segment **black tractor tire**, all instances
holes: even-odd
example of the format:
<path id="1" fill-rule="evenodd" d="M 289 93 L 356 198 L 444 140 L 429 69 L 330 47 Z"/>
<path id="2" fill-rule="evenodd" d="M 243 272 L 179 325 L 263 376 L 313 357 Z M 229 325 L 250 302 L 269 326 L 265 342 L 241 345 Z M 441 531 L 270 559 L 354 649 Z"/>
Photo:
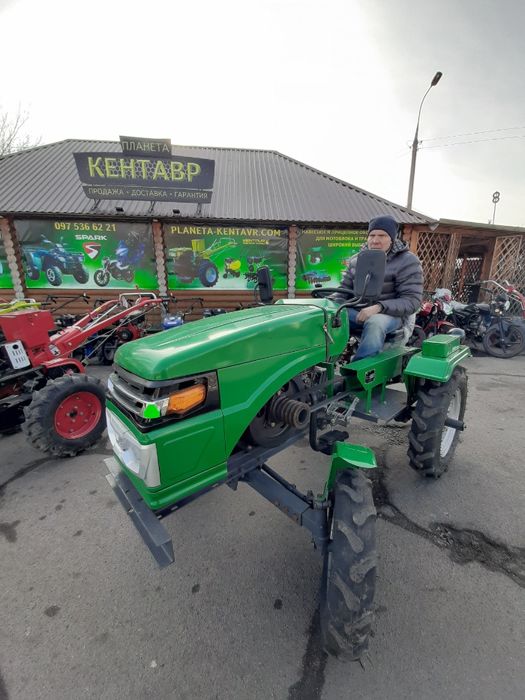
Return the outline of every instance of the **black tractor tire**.
<path id="1" fill-rule="evenodd" d="M 411 429 L 408 436 L 409 442 L 408 454 L 410 466 L 424 476 L 437 479 L 448 469 L 458 443 L 460 430 L 443 425 L 450 411 L 450 417 L 463 422 L 466 407 L 467 395 L 467 376 L 464 368 L 456 366 L 448 382 L 442 383 L 427 380 L 418 393 L 418 398 L 412 417 Z"/>
<path id="2" fill-rule="evenodd" d="M 105 410 L 105 391 L 101 382 L 96 378 L 82 374 L 69 374 L 50 381 L 40 390 L 36 392 L 30 404 L 24 410 L 25 421 L 21 427 L 28 437 L 29 444 L 38 449 L 53 456 L 60 457 L 73 456 L 87 449 L 98 441 L 106 427 Z M 75 434 L 70 439 L 67 435 L 67 429 L 61 422 L 65 405 L 72 408 L 66 417 L 67 425 L 71 425 L 71 432 Z M 76 411 L 79 406 L 84 412 Z M 78 399 L 80 406 L 76 405 Z"/>
<path id="3" fill-rule="evenodd" d="M 109 283 L 110 279 L 110 274 L 107 270 L 103 269 L 97 269 L 94 274 L 94 280 L 97 285 L 101 287 L 105 287 Z"/>
<path id="4" fill-rule="evenodd" d="M 204 287 L 212 287 L 216 285 L 219 278 L 219 272 L 217 267 L 214 263 L 209 260 L 205 260 L 199 264 L 197 276 Z"/>
<path id="5" fill-rule="evenodd" d="M 75 269 L 72 274 L 77 283 L 82 284 L 86 284 L 89 280 L 89 273 L 87 269 L 83 266 Z"/>
<path id="6" fill-rule="evenodd" d="M 487 331 L 483 337 L 483 349 L 490 355 L 499 358 L 509 358 L 514 357 L 522 353 L 525 349 L 525 330 L 517 325 L 509 325 L 504 331 L 505 336 L 504 341 L 510 343 L 510 347 L 504 347 L 501 343 L 502 339 L 499 324 L 493 324 Z"/>
<path id="7" fill-rule="evenodd" d="M 374 618 L 374 602 L 377 558 L 375 528 L 377 512 L 374 505 L 370 481 L 362 471 L 351 469 L 340 474 L 335 482 L 331 540 L 325 554 L 321 589 L 320 616 L 322 643 L 326 652 L 346 660 L 357 660 L 367 651 Z"/>
<path id="8" fill-rule="evenodd" d="M 50 266 L 46 268 L 45 273 L 47 281 L 53 286 L 60 286 L 62 283 L 62 274 L 60 269 L 56 266 Z"/>

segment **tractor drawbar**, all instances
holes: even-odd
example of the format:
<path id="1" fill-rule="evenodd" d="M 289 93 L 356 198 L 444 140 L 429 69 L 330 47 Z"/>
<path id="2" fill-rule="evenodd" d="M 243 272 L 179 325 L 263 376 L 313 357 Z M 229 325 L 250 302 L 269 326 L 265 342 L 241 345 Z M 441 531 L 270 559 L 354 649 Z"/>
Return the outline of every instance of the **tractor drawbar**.
<path id="1" fill-rule="evenodd" d="M 269 408 L 269 418 L 284 423 L 296 429 L 302 429 L 309 423 L 310 417 L 310 408 L 306 403 L 283 396 L 278 396 L 273 399 Z"/>

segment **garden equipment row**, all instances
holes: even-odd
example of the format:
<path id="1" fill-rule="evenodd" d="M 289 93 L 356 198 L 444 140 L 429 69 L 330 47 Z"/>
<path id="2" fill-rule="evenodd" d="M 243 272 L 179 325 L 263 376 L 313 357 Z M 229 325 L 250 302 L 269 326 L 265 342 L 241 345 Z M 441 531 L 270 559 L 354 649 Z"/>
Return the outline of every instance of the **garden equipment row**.
<path id="1" fill-rule="evenodd" d="M 105 428 L 104 402 L 105 392 L 99 380 L 85 375 L 84 365 L 72 355 L 92 337 L 111 327 L 118 327 L 123 322 L 129 323 L 143 315 L 145 311 L 160 305 L 163 301 L 152 294 L 142 295 L 121 295 L 118 300 L 107 301 L 70 326 L 56 332 L 51 311 L 28 309 L 0 315 L 0 432 L 5 434 L 17 429 L 22 424 L 31 445 L 55 456 L 75 455 L 96 442 Z"/>

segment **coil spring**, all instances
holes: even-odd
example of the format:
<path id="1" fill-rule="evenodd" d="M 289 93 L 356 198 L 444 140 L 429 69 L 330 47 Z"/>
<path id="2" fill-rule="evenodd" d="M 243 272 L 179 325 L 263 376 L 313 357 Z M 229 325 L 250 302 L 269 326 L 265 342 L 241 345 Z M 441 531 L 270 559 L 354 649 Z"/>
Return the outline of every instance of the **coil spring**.
<path id="1" fill-rule="evenodd" d="M 283 395 L 274 398 L 271 403 L 269 413 L 271 418 L 275 420 L 286 424 L 297 429 L 303 428 L 308 424 L 310 417 L 310 408 L 306 403 L 289 398 Z"/>

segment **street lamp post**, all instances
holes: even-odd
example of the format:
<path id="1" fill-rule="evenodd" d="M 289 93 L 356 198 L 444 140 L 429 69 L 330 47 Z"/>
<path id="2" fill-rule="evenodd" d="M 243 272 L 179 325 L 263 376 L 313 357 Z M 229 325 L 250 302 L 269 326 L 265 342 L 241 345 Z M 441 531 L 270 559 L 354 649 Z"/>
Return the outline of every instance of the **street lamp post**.
<path id="1" fill-rule="evenodd" d="M 431 88 L 437 85 L 442 76 L 442 73 L 438 71 L 433 78 L 429 87 L 425 93 L 420 104 L 414 139 L 412 146 L 412 153 L 410 175 L 407 202 L 407 207 L 410 211 L 412 208 L 412 203 L 414 182 L 416 161 L 418 146 L 418 132 L 421 113 L 423 103 L 427 95 Z"/>

